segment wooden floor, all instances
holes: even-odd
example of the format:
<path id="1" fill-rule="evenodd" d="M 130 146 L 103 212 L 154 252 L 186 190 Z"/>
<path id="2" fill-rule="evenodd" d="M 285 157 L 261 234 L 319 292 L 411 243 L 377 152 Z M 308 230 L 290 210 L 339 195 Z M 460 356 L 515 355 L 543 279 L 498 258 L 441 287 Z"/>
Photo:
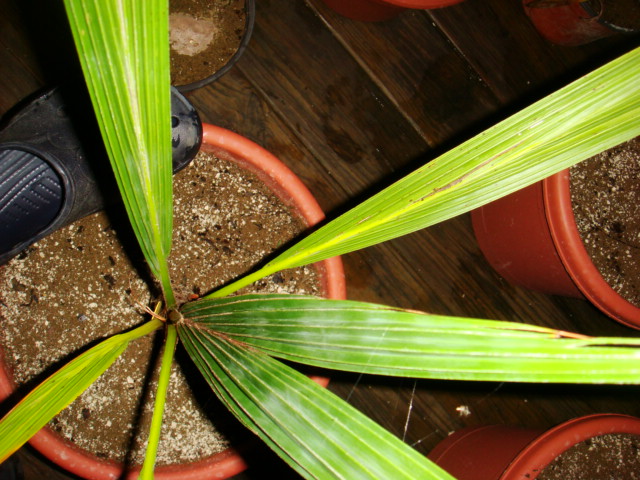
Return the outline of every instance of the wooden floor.
<path id="1" fill-rule="evenodd" d="M 557 47 L 543 40 L 527 21 L 519 0 L 469 0 L 455 6 L 433 11 L 407 11 L 391 21 L 372 23 L 352 22 L 328 10 L 320 0 L 258 0 L 256 26 L 249 48 L 236 66 L 219 81 L 189 96 L 205 121 L 234 130 L 254 140 L 278 156 L 304 180 L 329 215 L 335 214 L 422 162 L 597 65 L 640 43 L 637 37 L 616 37 L 581 47 Z M 510 286 L 493 272 L 479 252 L 466 215 L 432 228 L 344 258 L 349 297 L 445 314 L 512 320 L 560 327 L 589 334 L 637 334 L 610 321 L 584 301 L 542 295 Z M 640 415 L 639 387 L 548 386 L 401 380 L 337 373 L 329 388 L 425 454 L 450 432 L 465 426 L 498 423 L 545 428 L 573 417 L 594 412 L 616 412 Z M 69 51 L 58 50 L 65 24 L 44 0 L 0 0 L 0 114 L 43 85 L 60 81 L 69 71 Z M 18 452 L 28 479 L 62 479 L 71 478 L 51 467 L 27 447 Z M 261 453 L 260 461 L 240 478 L 297 478 L 268 453 Z M 463 405 L 470 414 L 461 414 Z"/>

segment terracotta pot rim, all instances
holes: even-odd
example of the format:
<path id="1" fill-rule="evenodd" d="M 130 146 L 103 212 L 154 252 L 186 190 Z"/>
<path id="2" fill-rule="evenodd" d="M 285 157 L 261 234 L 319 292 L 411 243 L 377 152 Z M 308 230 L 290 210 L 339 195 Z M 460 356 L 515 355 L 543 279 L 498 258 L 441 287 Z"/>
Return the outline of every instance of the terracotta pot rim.
<path id="1" fill-rule="evenodd" d="M 87 451 L 80 449 L 61 437 L 46 426 L 29 440 L 29 444 L 50 460 L 73 474 L 86 478 L 100 480 L 104 479 L 115 480 L 123 478 L 123 465 L 113 461 L 99 458 Z M 231 477 L 247 469 L 248 465 L 243 458 L 242 454 L 232 447 L 196 462 L 158 467 L 154 472 L 154 478 L 158 480 L 194 480 L 218 478 L 222 479 Z M 128 480 L 134 480 L 138 478 L 140 468 L 127 470 L 124 477 Z"/>
<path id="2" fill-rule="evenodd" d="M 350 0 L 346 1 L 342 0 L 323 0 L 327 6 L 341 15 L 354 20 L 368 22 L 377 22 L 392 19 L 402 12 L 407 9 L 433 9 L 445 7 L 459 3 L 465 0 Z"/>
<path id="3" fill-rule="evenodd" d="M 296 175 L 278 159 L 268 151 L 248 139 L 228 130 L 208 124 L 203 124 L 203 144 L 224 149 L 235 156 L 244 158 L 256 166 L 265 164 L 264 170 L 293 200 L 295 205 L 304 205 L 300 212 L 310 226 L 324 220 L 324 215 L 319 205 L 308 189 Z M 98 458 L 83 450 L 79 449 L 46 427 L 30 438 L 29 443 L 47 458 L 74 474 L 97 480 L 113 480 L 121 478 L 123 473 L 123 466 L 115 462 Z M 227 478 L 237 474 L 246 469 L 247 465 L 238 450 L 231 448 L 199 461 L 185 464 L 160 467 L 155 471 L 155 478 L 162 480 L 200 480 L 210 478 Z M 323 261 L 327 296 L 336 299 L 346 299 L 346 289 L 342 262 L 339 256 Z M 6 399 L 12 392 L 12 384 L 5 371 L 0 368 L 0 399 Z M 327 386 L 329 380 L 324 377 L 310 377 L 322 386 Z M 127 473 L 126 478 L 137 478 L 139 469 Z"/>
<path id="4" fill-rule="evenodd" d="M 460 3 L 465 0 L 373 0 L 377 3 L 387 3 L 396 6 L 411 9 L 427 9 L 440 8 Z"/>
<path id="5" fill-rule="evenodd" d="M 619 414 L 604 413 L 588 415 L 567 421 L 543 433 L 522 450 L 500 476 L 500 480 L 507 480 L 525 478 L 535 478 L 537 474 L 559 455 L 576 444 L 595 436 L 611 433 L 627 433 L 640 435 L 640 419 L 632 416 Z"/>
<path id="6" fill-rule="evenodd" d="M 604 279 L 597 268 L 593 263 L 586 249 L 578 232 L 571 204 L 569 170 L 567 169 L 543 180 L 543 196 L 545 207 L 545 213 L 553 241 L 559 256 L 569 276 L 584 296 L 605 313 L 619 322 L 636 329 L 640 328 L 640 309 L 629 302 L 618 294 Z"/>

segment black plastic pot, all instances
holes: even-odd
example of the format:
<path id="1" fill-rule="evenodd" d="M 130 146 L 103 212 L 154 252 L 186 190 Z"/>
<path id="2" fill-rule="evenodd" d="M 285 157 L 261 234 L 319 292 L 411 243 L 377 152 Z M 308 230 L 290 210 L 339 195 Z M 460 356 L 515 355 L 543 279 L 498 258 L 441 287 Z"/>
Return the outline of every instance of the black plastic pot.
<path id="1" fill-rule="evenodd" d="M 245 0 L 246 20 L 244 33 L 237 51 L 235 53 L 226 64 L 211 75 L 198 81 L 183 85 L 175 86 L 176 89 L 182 93 L 189 92 L 205 86 L 215 81 L 228 72 L 243 54 L 247 47 L 254 29 L 255 17 L 255 0 Z"/>

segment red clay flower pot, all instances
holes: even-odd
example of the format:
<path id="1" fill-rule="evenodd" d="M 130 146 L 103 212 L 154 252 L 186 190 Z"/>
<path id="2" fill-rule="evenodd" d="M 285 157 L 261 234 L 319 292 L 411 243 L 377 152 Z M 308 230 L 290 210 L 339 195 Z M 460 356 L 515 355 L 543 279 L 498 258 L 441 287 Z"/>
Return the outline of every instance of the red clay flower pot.
<path id="1" fill-rule="evenodd" d="M 640 419 L 635 417 L 615 414 L 595 414 L 568 421 L 547 431 L 497 425 L 467 428 L 454 433 L 437 445 L 428 457 L 459 480 L 532 480 L 559 455 L 576 444 L 596 436 L 613 433 L 626 433 L 640 435 Z"/>
<path id="2" fill-rule="evenodd" d="M 608 285 L 592 262 L 580 238 L 574 218 L 569 189 L 569 171 L 565 170 L 531 186 L 473 211 L 471 215 L 475 235 L 481 250 L 492 267 L 510 283 L 540 292 L 588 299 L 605 314 L 630 327 L 640 329 L 640 309 L 628 302 Z"/>
<path id="3" fill-rule="evenodd" d="M 318 203 L 300 179 L 277 158 L 255 143 L 235 133 L 215 126 L 204 124 L 202 149 L 225 159 L 230 160 L 253 172 L 287 204 L 297 211 L 310 226 L 322 221 L 324 215 Z M 46 457 L 67 471 L 84 478 L 96 480 L 114 480 L 122 478 L 125 471 L 123 465 L 101 459 L 76 447 L 45 426 L 29 442 Z M 158 480 L 193 480 L 224 479 L 235 475 L 246 469 L 247 465 L 242 457 L 250 456 L 250 448 L 244 445 L 238 449 L 231 448 L 219 454 L 191 464 L 164 466 L 156 469 L 154 477 Z M 326 296 L 336 299 L 346 299 L 346 292 L 342 262 L 338 256 L 320 263 L 318 269 L 323 281 Z M 6 370 L 0 365 L 0 402 L 10 396 L 13 391 L 13 384 Z M 324 386 L 328 385 L 328 379 L 323 377 L 312 377 L 315 381 Z M 139 471 L 126 471 L 126 478 L 131 479 L 137 478 Z M 3 354 L 0 349 L 0 361 Z"/>
<path id="4" fill-rule="evenodd" d="M 460 3 L 464 0 L 323 0 L 325 4 L 338 13 L 350 19 L 364 21 L 381 21 L 390 19 L 407 9 L 429 9 L 440 8 Z"/>

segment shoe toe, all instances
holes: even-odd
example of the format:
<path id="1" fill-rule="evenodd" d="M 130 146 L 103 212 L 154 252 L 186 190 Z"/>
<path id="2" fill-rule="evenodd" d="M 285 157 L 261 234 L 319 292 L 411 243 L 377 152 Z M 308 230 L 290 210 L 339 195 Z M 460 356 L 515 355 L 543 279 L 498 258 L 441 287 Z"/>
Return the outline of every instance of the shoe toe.
<path id="1" fill-rule="evenodd" d="M 0 253 L 0 263 L 4 263 L 2 257 L 12 255 L 29 244 L 54 221 L 62 208 L 64 192 L 61 179 L 52 167 L 46 162 L 34 154 L 16 149 L 0 150 Z"/>

